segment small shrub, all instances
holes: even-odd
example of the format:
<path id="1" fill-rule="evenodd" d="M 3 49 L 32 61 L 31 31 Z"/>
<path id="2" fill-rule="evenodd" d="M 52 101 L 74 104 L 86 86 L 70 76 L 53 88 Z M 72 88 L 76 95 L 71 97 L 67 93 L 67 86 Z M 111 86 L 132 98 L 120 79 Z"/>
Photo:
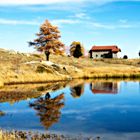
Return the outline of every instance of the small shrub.
<path id="1" fill-rule="evenodd" d="M 125 55 L 124 54 L 123 59 L 128 59 L 128 57 L 129 56 Z"/>
<path id="2" fill-rule="evenodd" d="M 60 67 L 58 65 L 54 64 L 52 64 L 53 69 L 57 70 L 55 71 L 60 71 Z"/>
<path id="3" fill-rule="evenodd" d="M 41 86 L 37 88 L 37 91 L 44 91 L 46 89 L 42 86 Z"/>
<path id="4" fill-rule="evenodd" d="M 41 58 L 41 55 L 37 54 L 32 54 L 32 56 L 39 58 Z"/>
<path id="5" fill-rule="evenodd" d="M 49 73 L 53 73 L 53 70 L 51 68 L 47 67 L 46 67 L 42 65 L 43 66 L 37 66 L 36 72 L 41 73 L 45 73 L 43 72 Z"/>
<path id="6" fill-rule="evenodd" d="M 41 66 L 38 66 L 36 70 L 36 72 L 43 73 L 45 70 L 45 68 Z"/>

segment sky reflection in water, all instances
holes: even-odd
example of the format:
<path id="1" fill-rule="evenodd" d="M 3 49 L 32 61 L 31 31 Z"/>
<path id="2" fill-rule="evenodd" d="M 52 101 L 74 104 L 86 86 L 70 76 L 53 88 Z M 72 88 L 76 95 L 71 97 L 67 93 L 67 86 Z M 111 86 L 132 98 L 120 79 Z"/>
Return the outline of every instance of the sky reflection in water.
<path id="1" fill-rule="evenodd" d="M 92 82 L 78 85 L 75 87 L 67 87 L 64 89 L 53 92 L 55 93 L 50 93 L 51 97 L 49 98 L 44 96 L 37 98 L 24 101 L 20 101 L 11 105 L 7 102 L 3 103 L 0 103 L 0 110 L 6 113 L 4 116 L 0 117 L 0 127 L 7 129 L 24 129 L 40 130 L 42 131 L 46 129 L 50 131 L 66 133 L 92 135 L 97 134 L 105 136 L 108 135 L 117 135 L 121 135 L 121 138 L 126 139 L 132 138 L 139 139 L 140 137 L 140 101 L 140 82 Z"/>

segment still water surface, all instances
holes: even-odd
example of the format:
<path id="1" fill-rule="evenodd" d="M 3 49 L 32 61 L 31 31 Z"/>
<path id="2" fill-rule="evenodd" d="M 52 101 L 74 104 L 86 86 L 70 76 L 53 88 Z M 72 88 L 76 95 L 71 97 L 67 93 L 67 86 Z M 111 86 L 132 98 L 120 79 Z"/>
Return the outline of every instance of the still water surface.
<path id="1" fill-rule="evenodd" d="M 68 85 L 64 88 L 59 89 L 53 92 L 49 92 L 45 88 L 41 86 L 37 88 L 38 90 L 45 94 L 38 95 L 38 97 L 29 98 L 25 100 L 11 101 L 7 99 L 1 100 L 0 106 L 0 110 L 6 114 L 0 117 L 0 127 L 4 129 L 30 130 L 43 131 L 50 130 L 50 132 L 54 132 L 70 134 L 94 136 L 100 136 L 104 139 L 140 139 L 140 82 L 138 81 L 135 82 L 131 81 L 127 82 L 123 81 L 118 82 L 110 81 L 95 81 L 93 82 L 86 82 L 78 84 L 76 83 L 72 86 Z"/>

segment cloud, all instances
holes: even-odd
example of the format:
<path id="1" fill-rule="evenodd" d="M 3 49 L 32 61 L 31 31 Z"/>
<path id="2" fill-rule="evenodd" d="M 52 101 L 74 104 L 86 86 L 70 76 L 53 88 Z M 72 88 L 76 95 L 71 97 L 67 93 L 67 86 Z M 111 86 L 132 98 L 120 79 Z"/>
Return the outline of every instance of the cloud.
<path id="1" fill-rule="evenodd" d="M 40 23 L 36 21 L 32 21 L 18 20 L 4 19 L 0 18 L 0 24 L 7 25 L 39 25 Z"/>
<path id="2" fill-rule="evenodd" d="M 69 16 L 70 18 L 82 20 L 88 20 L 92 18 L 85 13 L 83 12 L 78 13 L 78 11 L 75 15 Z"/>
<path id="3" fill-rule="evenodd" d="M 41 4 L 53 4 L 60 3 L 75 2 L 80 2 L 85 0 L 3 0 L 5 1 L 1 0 L 0 0 L 0 4 L 11 4 L 12 5 L 17 4 L 22 5 L 27 4 L 31 5 L 30 4 L 32 5 Z"/>
<path id="4" fill-rule="evenodd" d="M 119 22 L 122 23 L 127 23 L 127 20 L 125 19 L 120 19 Z"/>
<path id="5" fill-rule="evenodd" d="M 69 3 L 67 2 L 72 3 L 75 2 L 73 3 L 80 2 L 92 2 L 96 4 L 102 4 L 106 3 L 119 1 L 123 1 L 125 2 L 126 0 L 0 0 L 0 4 L 3 5 L 8 4 L 13 5 L 17 4 L 19 5 L 23 5 L 27 4 L 29 5 L 44 4 L 49 4 L 64 3 Z M 140 0 L 127 0 L 128 1 L 133 1 L 131 2 L 136 1 L 140 1 Z"/>
<path id="6" fill-rule="evenodd" d="M 82 19 L 88 16 L 84 13 L 77 13 L 76 15 L 75 13 L 75 18 L 79 18 Z"/>
<path id="7" fill-rule="evenodd" d="M 34 21 L 20 20 L 8 19 L 4 19 L 0 18 L 0 25 L 37 25 L 38 26 L 44 22 L 40 22 L 36 20 Z M 66 19 L 58 19 L 54 20 L 50 20 L 50 22 L 54 25 L 60 26 L 66 24 L 75 24 L 80 23 L 80 20 Z"/>
<path id="8" fill-rule="evenodd" d="M 110 24 L 98 22 L 92 21 L 94 22 L 87 20 L 89 21 L 86 21 L 82 19 L 76 19 L 75 21 L 75 18 L 70 18 L 72 19 L 58 19 L 50 20 L 50 22 L 54 25 L 60 26 L 64 25 L 77 24 L 81 23 L 80 24 L 85 26 L 85 25 L 91 28 L 96 29 L 107 29 L 111 30 L 120 29 L 128 29 L 133 28 L 140 27 L 140 23 L 139 22 L 135 23 L 131 23 L 131 24 L 127 22 L 127 23 L 120 22 L 118 23 L 114 23 Z M 33 25 L 38 26 L 43 23 L 42 21 L 34 20 L 20 20 L 10 19 L 6 19 L 0 18 L 0 25 Z M 82 18 L 82 16 L 86 16 L 84 14 L 82 15 L 83 14 L 79 15 L 81 14 L 77 15 L 78 16 L 80 17 L 78 18 Z"/>
<path id="9" fill-rule="evenodd" d="M 73 24 L 80 23 L 80 21 L 79 20 L 67 19 L 58 19 L 56 20 L 51 20 L 51 23 L 57 25 L 61 26 L 63 24 Z"/>
<path id="10" fill-rule="evenodd" d="M 116 23 L 118 22 L 109 24 L 107 22 L 107 24 L 99 22 L 87 22 L 87 26 L 90 26 L 91 28 L 102 29 L 108 29 L 112 30 L 117 29 L 127 29 L 140 27 L 140 23 L 136 22 L 138 23 L 128 23 L 127 21 L 127 23 L 123 21 L 124 22 L 121 21 L 120 23 Z"/>
<path id="11" fill-rule="evenodd" d="M 109 25 L 101 23 L 96 22 L 92 22 L 91 24 L 90 22 L 91 27 L 105 29 L 113 29 L 116 28 L 112 25 Z"/>

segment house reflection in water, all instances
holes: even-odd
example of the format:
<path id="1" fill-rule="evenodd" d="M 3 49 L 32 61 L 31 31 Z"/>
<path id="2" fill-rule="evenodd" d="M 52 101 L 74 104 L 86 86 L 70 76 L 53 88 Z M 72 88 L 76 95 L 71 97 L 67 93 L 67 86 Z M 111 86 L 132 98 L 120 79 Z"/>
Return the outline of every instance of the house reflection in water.
<path id="1" fill-rule="evenodd" d="M 119 89 L 119 83 L 117 82 L 96 82 L 98 83 L 94 82 L 96 83 L 91 83 L 90 86 L 91 91 L 95 94 L 117 94 Z"/>

